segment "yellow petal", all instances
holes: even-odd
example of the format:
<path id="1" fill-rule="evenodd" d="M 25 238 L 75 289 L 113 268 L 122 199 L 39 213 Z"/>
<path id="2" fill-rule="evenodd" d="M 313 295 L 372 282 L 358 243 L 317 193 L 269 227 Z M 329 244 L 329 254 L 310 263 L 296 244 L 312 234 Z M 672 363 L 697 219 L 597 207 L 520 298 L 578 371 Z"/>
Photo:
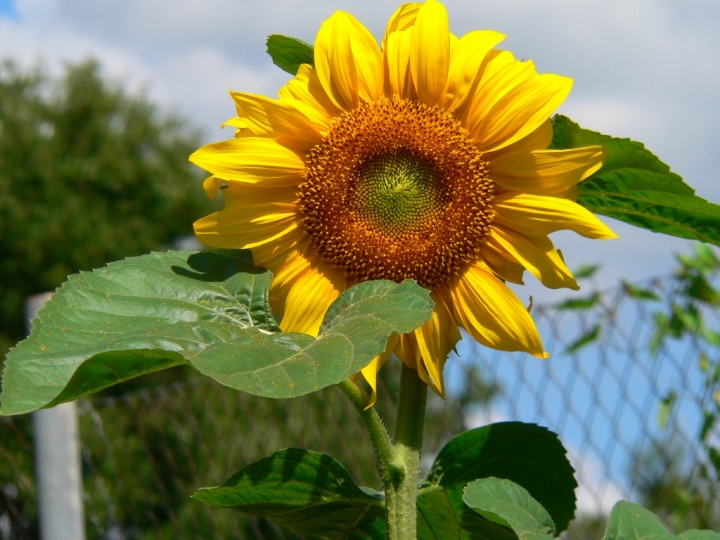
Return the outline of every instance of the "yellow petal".
<path id="1" fill-rule="evenodd" d="M 295 187 L 278 187 L 268 188 L 255 185 L 236 182 L 231 182 L 223 192 L 225 203 L 225 209 L 241 214 L 252 223 L 259 221 L 273 220 L 295 215 L 298 199 Z"/>
<path id="2" fill-rule="evenodd" d="M 283 240 L 293 238 L 289 235 L 267 246 L 271 245 L 279 247 L 274 257 L 270 258 L 264 262 L 263 266 L 271 271 L 274 276 L 270 289 L 270 303 L 274 313 L 283 316 L 285 311 L 285 303 L 290 290 L 297 280 L 311 270 L 318 262 L 312 255 L 309 240 L 303 235 L 297 239 L 296 243 L 287 250 L 282 250 Z M 258 249 L 262 249 L 263 245 L 258 248 L 253 249 L 253 256 Z"/>
<path id="3" fill-rule="evenodd" d="M 270 242 L 296 231 L 297 224 L 294 216 L 288 218 L 256 224 L 249 228 L 247 221 L 233 212 L 224 210 L 199 219 L 193 224 L 196 237 L 204 244 L 216 247 L 230 249 L 247 249 Z"/>
<path id="4" fill-rule="evenodd" d="M 322 130 L 327 130 L 331 127 L 333 118 L 341 114 L 341 110 L 336 107 L 329 98 L 321 84 L 315 68 L 306 64 L 302 64 L 294 78 L 279 90 L 279 96 L 281 100 L 290 102 Z"/>
<path id="5" fill-rule="evenodd" d="M 206 145 L 202 147 L 190 156 L 189 161 L 226 181 L 235 181 L 268 186 L 298 185 L 302 180 L 301 176 L 305 169 L 304 162 L 297 154 L 270 138 L 254 137 L 244 137 Z"/>
<path id="6" fill-rule="evenodd" d="M 447 81 L 444 91 L 442 106 L 446 111 L 453 111 L 463 105 L 473 86 L 480 78 L 482 74 L 481 67 L 485 61 L 487 55 L 493 47 L 503 40 L 505 36 L 497 32 L 485 30 L 477 30 L 463 36 L 452 49 L 449 66 Z"/>
<path id="7" fill-rule="evenodd" d="M 384 51 L 385 65 L 387 77 L 388 92 L 392 95 L 396 95 L 404 99 L 415 99 L 415 93 L 410 72 L 410 59 L 412 36 L 413 28 L 406 29 L 408 30 L 394 32 L 388 37 L 388 41 Z"/>
<path id="8" fill-rule="evenodd" d="M 271 195 L 266 189 L 235 184 L 224 189 L 225 209 L 194 222 L 195 235 L 202 243 L 216 247 L 236 249 L 248 249 L 271 242 L 290 234 L 297 233 L 296 198 L 294 190 L 274 189 Z"/>
<path id="9" fill-rule="evenodd" d="M 285 102 L 271 99 L 263 96 L 236 92 L 230 92 L 236 106 L 239 117 L 253 133 L 261 137 L 271 137 L 286 147 L 297 152 L 307 152 L 322 140 L 322 136 L 311 120 L 298 109 Z"/>
<path id="10" fill-rule="evenodd" d="M 258 245 L 252 248 L 253 261 L 255 265 L 266 267 L 274 273 L 283 265 L 278 262 L 282 259 L 286 260 L 292 252 L 297 250 L 302 242 L 306 237 L 304 233 L 299 229 L 295 229 L 294 231 L 271 242 Z"/>
<path id="11" fill-rule="evenodd" d="M 524 82 L 532 79 L 536 74 L 534 63 L 530 61 L 519 61 L 514 59 L 511 53 L 503 51 L 486 64 L 474 94 L 469 102 L 466 118 L 466 125 L 472 134 L 477 131 L 494 105 L 504 96 Z"/>
<path id="12" fill-rule="evenodd" d="M 450 59 L 450 47 L 449 24 L 447 12 L 444 6 L 435 0 L 427 0 L 419 10 L 413 28 L 411 49 L 410 66 L 413 79 L 419 101 L 430 106 L 442 103 L 445 85 L 447 81 Z"/>
<path id="13" fill-rule="evenodd" d="M 572 86 L 572 79 L 552 74 L 542 74 L 522 83 L 511 90 L 498 100 L 471 131 L 480 150 L 488 152 L 505 147 L 529 135 L 545 122 L 569 94 Z"/>
<path id="14" fill-rule="evenodd" d="M 489 152 L 484 154 L 484 159 L 491 162 L 501 156 L 507 153 L 522 152 L 530 152 L 540 150 L 546 150 L 552 141 L 553 137 L 553 133 L 552 120 L 549 118 L 531 133 L 518 141 L 495 152 Z"/>
<path id="15" fill-rule="evenodd" d="M 518 261 L 498 245 L 489 239 L 485 243 L 482 255 L 483 260 L 494 274 L 504 281 L 519 284 L 524 284 L 523 276 L 525 269 Z"/>
<path id="16" fill-rule="evenodd" d="M 400 336 L 394 333 L 388 340 L 385 351 L 381 354 L 377 356 L 366 366 L 362 368 L 361 373 L 371 388 L 372 392 L 371 397 L 365 409 L 372 407 L 375 403 L 377 398 L 377 374 L 387 359 L 392 353 L 397 346 Z"/>
<path id="17" fill-rule="evenodd" d="M 315 43 L 315 64 L 320 81 L 327 94 L 336 106 L 344 110 L 350 110 L 357 106 L 359 101 L 372 102 L 383 95 L 383 72 L 382 55 L 378 45 L 371 33 L 358 21 L 349 14 L 339 11 L 322 24 Z"/>
<path id="18" fill-rule="evenodd" d="M 489 242 L 495 242 L 515 258 L 529 271 L 547 287 L 552 289 L 565 288 L 576 290 L 580 288 L 571 273 L 547 236 L 528 237 L 518 232 L 495 225 L 491 229 Z"/>
<path id="19" fill-rule="evenodd" d="M 396 10 L 389 20 L 383 39 L 382 45 L 384 50 L 386 48 L 389 37 L 392 33 L 405 30 L 413 26 L 417 17 L 417 14 L 423 3 L 406 3 Z"/>
<path id="20" fill-rule="evenodd" d="M 456 314 L 465 329 L 480 343 L 491 348 L 506 351 L 523 351 L 544 359 L 549 355 L 544 352 L 540 336 L 530 315 L 525 307 L 509 288 L 483 265 L 470 265 L 464 275 L 457 279 L 451 289 Z"/>
<path id="21" fill-rule="evenodd" d="M 430 378 L 433 382 L 433 388 L 440 396 L 444 398 L 444 387 L 443 368 L 449 354 L 461 338 L 457 325 L 452 315 L 438 294 L 434 293 L 430 294 L 435 302 L 432 316 L 430 320 L 414 331 L 421 357 Z"/>
<path id="22" fill-rule="evenodd" d="M 236 116 L 229 119 L 221 124 L 220 128 L 224 128 L 227 126 L 235 127 L 237 129 L 242 129 L 247 127 L 247 125 L 240 117 Z"/>
<path id="23" fill-rule="evenodd" d="M 589 146 L 589 147 L 561 150 L 545 150 L 530 152 L 515 152 L 504 154 L 490 161 L 488 166 L 492 180 L 500 187 L 510 190 L 541 194 L 554 194 L 563 193 L 568 189 L 600 169 L 607 156 L 607 150 L 601 146 Z"/>
<path id="24" fill-rule="evenodd" d="M 223 182 L 223 180 L 213 176 L 212 176 L 203 181 L 203 188 L 207 195 L 210 200 L 214 200 Z"/>
<path id="25" fill-rule="evenodd" d="M 422 360 L 421 354 L 415 334 L 411 333 L 402 335 L 394 352 L 403 363 L 412 369 L 416 370 L 421 380 L 430 386 L 435 391 L 439 393 L 428 373 L 424 363 Z"/>
<path id="26" fill-rule="evenodd" d="M 604 224 L 591 212 L 576 203 L 566 199 L 548 196 L 510 192 L 495 197 L 492 202 L 493 209 L 496 213 L 495 220 L 497 224 L 505 226 L 532 237 L 544 236 L 559 230 L 571 230 L 585 237 L 596 239 L 614 239 L 618 236 Z"/>
<path id="27" fill-rule="evenodd" d="M 283 331 L 304 333 L 313 336 L 317 336 L 325 314 L 330 305 L 345 289 L 345 279 L 339 271 L 326 265 L 320 267 L 313 267 L 298 278 L 293 285 L 287 296 L 284 313 L 280 326 Z"/>

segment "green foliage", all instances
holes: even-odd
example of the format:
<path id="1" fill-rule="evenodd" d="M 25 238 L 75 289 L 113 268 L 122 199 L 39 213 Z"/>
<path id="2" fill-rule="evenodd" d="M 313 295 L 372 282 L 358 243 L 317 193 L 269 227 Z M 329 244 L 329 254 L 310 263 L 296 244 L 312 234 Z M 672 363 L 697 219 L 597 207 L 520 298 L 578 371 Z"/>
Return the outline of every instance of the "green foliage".
<path id="1" fill-rule="evenodd" d="M 513 540 L 522 518 L 501 509 L 513 502 L 539 519 L 541 529 L 552 535 L 556 531 L 551 514 L 564 530 L 575 512 L 573 471 L 555 434 L 532 424 L 508 422 L 468 431 L 452 439 L 441 451 L 419 493 L 418 502 L 418 540 L 476 539 Z M 214 506 L 233 508 L 252 516 L 262 516 L 299 534 L 311 534 L 331 538 L 383 538 L 385 511 L 382 495 L 366 488 L 358 488 L 343 467 L 329 456 L 298 449 L 291 449 L 278 452 L 245 468 L 219 487 L 200 490 L 193 498 Z M 463 491 L 468 482 L 492 477 L 491 482 L 471 484 L 470 494 L 476 494 L 487 503 L 481 516 L 463 502 Z M 547 510 L 543 510 L 533 497 L 545 503 Z"/>
<path id="2" fill-rule="evenodd" d="M 602 265 L 596 264 L 592 265 L 581 265 L 577 270 L 573 271 L 573 275 L 574 275 L 576 279 L 589 279 L 594 277 L 596 273 L 600 270 L 601 266 Z"/>
<path id="3" fill-rule="evenodd" d="M 621 501 L 615 505 L 611 513 L 606 533 L 602 540 L 720 540 L 720 533 L 709 531 L 692 530 L 681 533 L 677 536 L 671 535 L 657 517 L 648 510 L 639 505 L 624 501 Z"/>
<path id="4" fill-rule="evenodd" d="M 554 307 L 558 310 L 580 310 L 593 308 L 600 302 L 601 296 L 599 292 L 594 292 L 590 295 L 583 298 L 574 298 L 563 301 Z"/>
<path id="5" fill-rule="evenodd" d="M 206 213 L 210 205 L 201 194 L 198 171 L 187 162 L 187 157 L 200 143 L 199 134 L 176 117 L 163 117 L 144 95 L 130 95 L 121 87 L 103 80 L 99 65 L 93 61 L 68 66 L 62 80 L 53 80 L 41 70 L 22 72 L 11 62 L 0 63 L 0 244 L 0 357 L 4 356 L 6 349 L 25 335 L 23 303 L 28 296 L 54 289 L 71 273 L 98 267 L 112 260 L 144 253 L 171 243 L 177 236 L 192 233 L 192 221 Z"/>
<path id="6" fill-rule="evenodd" d="M 641 143 L 626 139 L 616 138 L 584 129 L 565 116 L 557 115 L 553 118 L 554 137 L 550 148 L 565 149 L 600 144 L 609 150 L 608 158 L 601 169 L 579 184 L 578 203 L 595 213 L 605 215 L 652 231 L 713 244 L 720 245 L 720 207 L 696 196 L 693 189 L 685 183 Z"/>
<path id="7" fill-rule="evenodd" d="M 565 450 L 555 434 L 539 426 L 517 422 L 503 422 L 467 431 L 451 439 L 439 453 L 418 495 L 418 509 L 422 519 L 419 523 L 419 532 L 443 530 L 444 534 L 424 537 L 475 539 L 490 538 L 498 540 L 515 538 L 512 532 L 472 511 L 463 501 L 463 491 L 468 482 L 491 477 L 509 480 L 521 486 L 543 505 L 554 522 L 558 532 L 565 530 L 574 515 L 576 482 Z M 446 515 L 436 512 L 435 508 L 453 508 L 453 514 Z"/>
<path id="8" fill-rule="evenodd" d="M 250 264 L 247 254 L 235 257 L 213 253 L 167 252 L 126 259 L 101 269 L 72 276 L 39 313 L 31 336 L 10 352 L 3 377 L 2 414 L 18 414 L 70 400 L 141 375 L 187 363 L 226 386 L 257 395 L 276 398 L 299 396 L 336 383 L 354 374 L 384 350 L 391 333 L 408 333 L 430 318 L 433 305 L 428 292 L 409 280 L 399 284 L 387 281 L 364 282 L 344 292 L 329 309 L 317 339 L 303 334 L 279 332 L 269 307 L 268 292 L 272 274 Z"/>
<path id="9" fill-rule="evenodd" d="M 633 285 L 625 281 L 622 281 L 623 292 L 630 297 L 642 300 L 659 301 L 660 297 L 655 293 L 649 290 L 646 290 L 639 287 Z"/>
<path id="10" fill-rule="evenodd" d="M 602 325 L 598 323 L 588 330 L 567 346 L 568 347 L 564 350 L 564 354 L 571 354 L 575 353 L 586 346 L 598 340 L 602 331 Z"/>
<path id="11" fill-rule="evenodd" d="M 471 482 L 464 490 L 463 499 L 468 506 L 490 521 L 512 529 L 520 540 L 536 540 L 551 539 L 555 537 L 555 527 L 552 519 L 545 509 L 522 487 L 508 480 L 503 480 L 495 478 L 488 478 Z"/>
<path id="12" fill-rule="evenodd" d="M 268 36 L 267 41 L 267 52 L 271 56 L 273 63 L 285 71 L 293 75 L 296 74 L 301 64 L 308 64 L 314 67 L 314 50 L 312 46 L 298 39 L 276 34 Z"/>
<path id="13" fill-rule="evenodd" d="M 705 379 L 705 390 L 711 396 L 720 383 L 720 358 L 717 353 L 720 346 L 720 331 L 707 326 L 705 316 L 706 311 L 720 306 L 720 292 L 714 288 L 713 281 L 720 270 L 720 261 L 709 247 L 700 245 L 694 256 L 678 256 L 680 266 L 674 275 L 679 291 L 678 297 L 671 303 L 667 312 L 657 311 L 654 315 L 656 326 L 651 342 L 651 350 L 656 351 L 665 345 L 668 339 L 681 339 L 688 336 L 697 341 L 699 352 L 698 364 Z M 720 403 L 715 399 L 705 410 L 705 424 L 700 434 L 700 442 L 706 446 L 708 451 L 712 448 L 708 436 L 714 426 L 720 417 Z M 720 470 L 715 470 L 716 475 L 720 478 Z"/>
<path id="14" fill-rule="evenodd" d="M 250 465 L 234 475 L 221 486 L 201 489 L 192 498 L 215 507 L 233 508 L 251 516 L 262 516 L 299 534 L 307 534 L 325 537 L 331 540 L 350 539 L 385 539 L 385 513 L 383 497 L 372 490 L 358 487 L 344 468 L 333 457 L 302 449 L 291 448 L 283 450 Z"/>

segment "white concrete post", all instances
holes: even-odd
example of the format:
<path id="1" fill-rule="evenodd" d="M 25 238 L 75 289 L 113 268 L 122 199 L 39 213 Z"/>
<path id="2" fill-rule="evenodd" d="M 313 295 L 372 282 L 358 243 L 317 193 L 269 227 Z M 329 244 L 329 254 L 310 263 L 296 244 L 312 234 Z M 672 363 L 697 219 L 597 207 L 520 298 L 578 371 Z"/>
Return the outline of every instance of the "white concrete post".
<path id="1" fill-rule="evenodd" d="M 36 477 L 38 492 L 40 531 L 40 540 L 85 540 L 85 524 L 82 494 L 82 482 L 77 410 L 75 402 L 69 402 L 33 413 L 33 423 Z M 31 320 L 52 294 L 48 293 L 29 298 L 25 305 L 28 334 L 31 328 Z"/>

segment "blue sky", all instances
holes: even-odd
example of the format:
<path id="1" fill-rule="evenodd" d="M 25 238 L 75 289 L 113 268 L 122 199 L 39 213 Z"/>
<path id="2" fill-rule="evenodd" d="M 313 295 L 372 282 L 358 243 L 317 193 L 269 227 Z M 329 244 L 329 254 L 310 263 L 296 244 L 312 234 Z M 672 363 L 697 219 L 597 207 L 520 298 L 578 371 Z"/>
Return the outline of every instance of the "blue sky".
<path id="1" fill-rule="evenodd" d="M 18 19 L 18 14 L 14 4 L 13 0 L 0 0 L 0 17 L 3 17 L 13 19 Z"/>

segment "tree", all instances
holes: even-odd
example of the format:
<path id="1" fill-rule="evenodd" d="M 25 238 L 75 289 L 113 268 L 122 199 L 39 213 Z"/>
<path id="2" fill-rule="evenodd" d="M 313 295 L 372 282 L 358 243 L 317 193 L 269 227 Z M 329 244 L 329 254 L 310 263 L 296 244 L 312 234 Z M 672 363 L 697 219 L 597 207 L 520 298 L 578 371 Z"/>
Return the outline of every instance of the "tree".
<path id="1" fill-rule="evenodd" d="M 188 155 L 200 145 L 200 133 L 178 117 L 165 116 L 142 94 L 130 94 L 119 84 L 102 79 L 99 63 L 92 60 L 66 67 L 64 77 L 54 80 L 44 70 L 22 71 L 12 60 L 0 64 L 0 233 L 0 358 L 4 358 L 6 349 L 24 336 L 23 303 L 26 297 L 58 287 L 69 273 L 96 268 L 110 261 L 147 252 L 171 243 L 178 235 L 191 234 L 193 220 L 207 213 L 207 203 L 200 186 L 199 171 L 187 162 Z"/>

